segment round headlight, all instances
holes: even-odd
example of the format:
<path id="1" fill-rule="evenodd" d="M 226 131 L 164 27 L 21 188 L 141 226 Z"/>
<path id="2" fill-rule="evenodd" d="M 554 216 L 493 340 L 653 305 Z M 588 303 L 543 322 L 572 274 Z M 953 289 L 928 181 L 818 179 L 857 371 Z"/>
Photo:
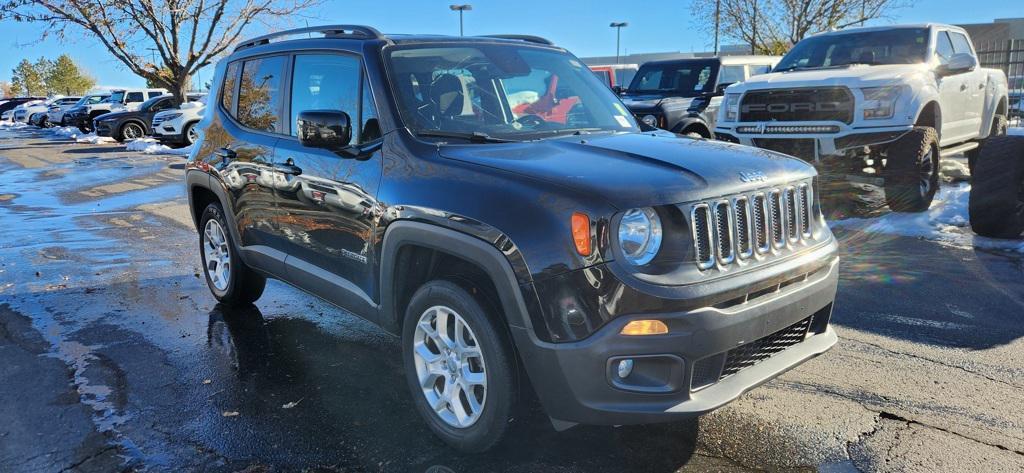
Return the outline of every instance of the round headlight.
<path id="1" fill-rule="evenodd" d="M 641 120 L 643 123 L 652 127 L 657 127 L 657 125 L 658 121 L 656 116 L 652 115 L 646 115 L 641 118 Z"/>
<path id="2" fill-rule="evenodd" d="M 625 257 L 632 265 L 644 265 L 653 260 L 660 248 L 662 237 L 662 228 L 660 220 L 655 210 L 649 207 L 628 210 L 623 216 L 618 227 L 619 245 Z"/>

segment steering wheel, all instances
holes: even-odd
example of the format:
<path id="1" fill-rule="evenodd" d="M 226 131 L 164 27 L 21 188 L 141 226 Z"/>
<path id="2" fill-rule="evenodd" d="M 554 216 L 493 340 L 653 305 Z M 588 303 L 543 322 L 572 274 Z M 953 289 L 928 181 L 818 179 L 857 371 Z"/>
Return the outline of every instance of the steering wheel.
<path id="1" fill-rule="evenodd" d="M 523 125 L 532 129 L 534 129 L 544 125 L 547 123 L 544 119 L 537 115 L 533 114 L 529 114 L 520 117 L 515 120 L 515 122 Z"/>

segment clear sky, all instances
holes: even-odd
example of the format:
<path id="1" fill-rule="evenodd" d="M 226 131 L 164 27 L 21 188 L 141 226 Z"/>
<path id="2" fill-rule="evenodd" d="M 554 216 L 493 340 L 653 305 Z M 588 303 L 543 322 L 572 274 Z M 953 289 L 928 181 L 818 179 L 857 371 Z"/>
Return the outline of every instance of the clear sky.
<path id="1" fill-rule="evenodd" d="M 535 34 L 546 37 L 582 57 L 615 54 L 615 33 L 608 25 L 612 21 L 627 21 L 630 25 L 622 31 L 623 53 L 710 50 L 712 39 L 697 28 L 698 20 L 691 15 L 691 0 L 647 0 L 643 1 L 603 0 L 459 0 L 458 3 L 472 3 L 474 10 L 465 13 L 466 35 L 505 33 Z M 449 10 L 450 0 L 327 0 L 323 7 L 310 13 L 309 24 L 350 23 L 371 25 L 386 33 L 413 33 L 458 34 L 458 14 Z M 100 85 L 139 86 L 145 83 L 119 63 L 98 43 L 69 30 L 71 41 L 63 43 L 53 40 L 39 42 L 38 26 L 7 21 L 0 24 L 0 80 L 9 80 L 11 69 L 23 58 L 54 57 L 67 52 L 95 77 Z M 915 6 L 894 11 L 892 19 L 873 21 L 868 24 L 931 22 L 954 23 L 985 23 L 997 18 L 1024 17 L 1024 5 L 1018 0 L 909 0 Z M 205 70 L 201 73 L 203 82 L 209 80 L 212 73 Z M 305 20 L 299 19 L 292 22 L 295 27 L 305 26 Z M 258 29 L 252 29 L 250 36 L 262 34 Z"/>

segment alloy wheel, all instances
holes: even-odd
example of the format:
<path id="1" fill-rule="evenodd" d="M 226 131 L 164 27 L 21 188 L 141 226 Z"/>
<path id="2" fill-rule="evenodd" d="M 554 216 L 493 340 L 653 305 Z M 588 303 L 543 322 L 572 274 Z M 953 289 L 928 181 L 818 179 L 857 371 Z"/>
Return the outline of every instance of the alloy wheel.
<path id="1" fill-rule="evenodd" d="M 231 257 L 228 242 L 223 228 L 216 219 L 209 219 L 204 227 L 203 238 L 205 268 L 211 282 L 217 290 L 223 291 L 227 289 L 231 274 Z"/>
<path id="2" fill-rule="evenodd" d="M 928 195 L 932 187 L 933 176 L 935 169 L 935 164 L 933 158 L 935 149 L 929 148 L 928 152 L 924 155 L 918 165 L 919 173 L 921 195 Z"/>
<path id="3" fill-rule="evenodd" d="M 141 127 L 137 124 L 133 123 L 129 123 L 124 126 L 123 133 L 125 140 L 132 140 L 137 139 L 142 137 L 144 133 Z"/>
<path id="4" fill-rule="evenodd" d="M 187 141 L 190 145 L 196 143 L 199 137 L 195 126 L 190 126 L 186 134 Z"/>
<path id="5" fill-rule="evenodd" d="M 457 428 L 466 428 L 474 424 L 482 414 L 486 401 L 487 376 L 482 350 L 473 331 L 464 318 L 449 307 L 434 306 L 427 309 L 419 318 L 413 339 L 413 356 L 420 386 L 428 404 L 437 416 L 448 425 Z"/>

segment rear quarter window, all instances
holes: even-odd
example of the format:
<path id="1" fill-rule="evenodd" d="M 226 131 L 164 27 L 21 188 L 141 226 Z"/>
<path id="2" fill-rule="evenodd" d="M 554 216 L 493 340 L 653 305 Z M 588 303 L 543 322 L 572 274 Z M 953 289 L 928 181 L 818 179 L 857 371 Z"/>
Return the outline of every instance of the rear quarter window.
<path id="1" fill-rule="evenodd" d="M 281 85 L 286 58 L 282 56 L 272 56 L 246 60 L 243 64 L 239 85 L 235 117 L 242 125 L 255 130 L 276 133 L 285 133 L 285 122 L 281 119 L 282 95 Z"/>

